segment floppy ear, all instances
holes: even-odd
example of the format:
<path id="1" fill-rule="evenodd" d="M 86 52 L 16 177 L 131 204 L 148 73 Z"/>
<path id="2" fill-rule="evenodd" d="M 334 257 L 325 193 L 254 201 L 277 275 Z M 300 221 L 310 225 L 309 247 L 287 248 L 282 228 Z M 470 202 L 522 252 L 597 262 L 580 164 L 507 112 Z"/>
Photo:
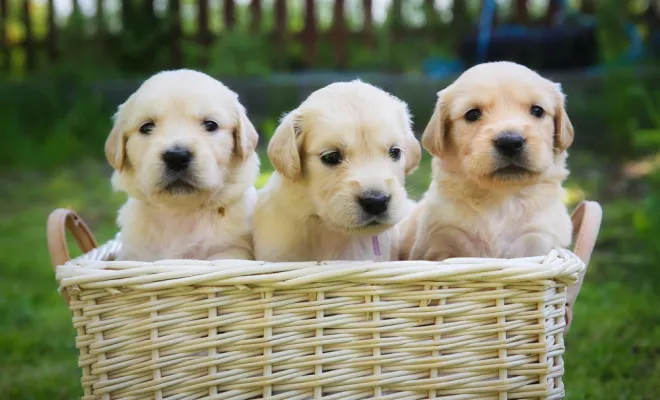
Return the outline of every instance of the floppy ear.
<path id="1" fill-rule="evenodd" d="M 405 165 L 405 174 L 408 175 L 415 171 L 419 165 L 421 157 L 421 145 L 413 133 L 410 114 L 406 104 L 402 102 L 403 108 L 403 120 L 405 135 L 406 135 L 404 152 L 406 164 Z"/>
<path id="2" fill-rule="evenodd" d="M 555 111 L 555 119 L 554 146 L 557 152 L 562 152 L 568 149 L 574 141 L 574 129 L 565 109 L 565 97 L 561 90 L 561 85 L 556 83 L 556 89 L 558 92 L 558 98 L 557 107 Z"/>
<path id="3" fill-rule="evenodd" d="M 422 146 L 432 155 L 438 157 L 442 157 L 446 148 L 446 141 L 449 130 L 449 121 L 447 113 L 446 102 L 444 98 L 445 90 L 438 92 L 438 99 L 433 113 L 429 122 L 426 127 L 421 139 Z"/>
<path id="4" fill-rule="evenodd" d="M 125 148 L 127 139 L 125 129 L 125 123 L 123 119 L 122 112 L 124 106 L 123 104 L 119 106 L 118 110 L 113 117 L 113 127 L 105 143 L 105 154 L 109 163 L 115 170 L 120 171 L 123 169 L 126 159 Z"/>
<path id="5" fill-rule="evenodd" d="M 239 114 L 238 123 L 233 132 L 234 137 L 236 154 L 243 159 L 247 159 L 256 149 L 259 137 L 255 128 L 247 116 L 244 108 L 241 106 L 239 109 Z"/>
<path id="6" fill-rule="evenodd" d="M 301 175 L 302 169 L 299 151 L 298 140 L 302 133 L 299 123 L 299 116 L 295 110 L 284 116 L 269 143 L 267 153 L 271 163 L 278 172 L 289 179 L 295 180 Z"/>

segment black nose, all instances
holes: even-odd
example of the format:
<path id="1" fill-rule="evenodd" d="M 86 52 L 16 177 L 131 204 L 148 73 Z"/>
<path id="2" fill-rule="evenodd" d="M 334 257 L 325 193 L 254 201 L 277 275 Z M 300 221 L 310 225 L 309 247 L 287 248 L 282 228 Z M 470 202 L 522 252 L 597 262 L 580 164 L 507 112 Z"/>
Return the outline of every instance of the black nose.
<path id="1" fill-rule="evenodd" d="M 372 215 L 379 215 L 383 213 L 387 210 L 390 199 L 391 197 L 379 192 L 364 192 L 358 199 L 359 204 L 364 211 Z"/>
<path id="2" fill-rule="evenodd" d="M 192 159 L 192 153 L 188 149 L 181 147 L 174 147 L 169 149 L 162 154 L 162 158 L 166 165 L 168 169 L 175 171 L 180 171 L 186 169 L 189 165 Z"/>
<path id="3" fill-rule="evenodd" d="M 494 143 L 498 151 L 505 156 L 512 157 L 518 154 L 523 150 L 525 143 L 524 138 L 520 135 L 516 133 L 508 132 L 504 132 L 497 136 Z"/>

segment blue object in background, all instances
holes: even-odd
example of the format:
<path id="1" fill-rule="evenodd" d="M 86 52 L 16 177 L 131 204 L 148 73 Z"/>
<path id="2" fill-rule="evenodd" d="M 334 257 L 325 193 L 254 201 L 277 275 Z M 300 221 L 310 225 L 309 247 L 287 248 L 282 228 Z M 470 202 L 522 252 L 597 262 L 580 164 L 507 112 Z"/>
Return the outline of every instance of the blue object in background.
<path id="1" fill-rule="evenodd" d="M 604 73 L 609 69 L 623 66 L 632 65 L 644 57 L 644 44 L 641 32 L 639 30 L 633 23 L 627 23 L 625 29 L 628 35 L 630 41 L 630 45 L 625 53 L 617 59 L 606 63 L 599 64 L 587 69 L 587 74 L 598 75 Z"/>
<path id="2" fill-rule="evenodd" d="M 460 74 L 464 69 L 463 63 L 457 59 L 451 59 L 440 57 L 432 57 L 425 60 L 422 67 L 423 73 L 427 76 L 433 79 L 443 79 Z"/>
<path id="3" fill-rule="evenodd" d="M 425 60 L 422 67 L 424 74 L 432 78 L 439 79 L 458 74 L 468 67 L 475 64 L 502 59 L 518 62 L 540 70 L 562 68 L 580 69 L 589 74 L 599 74 L 610 68 L 634 64 L 644 56 L 645 48 L 642 36 L 638 28 L 630 22 L 625 27 L 630 45 L 626 52 L 618 59 L 604 64 L 599 62 L 598 42 L 596 37 L 597 21 L 593 16 L 570 12 L 567 0 L 561 0 L 556 18 L 555 25 L 550 27 L 530 27 L 518 24 L 507 24 L 493 28 L 497 4 L 495 0 L 484 0 L 480 15 L 477 33 L 463 42 L 463 50 L 458 59 L 435 57 Z M 660 51 L 660 32 L 655 32 L 649 40 L 649 46 L 651 51 Z M 556 53 L 548 53 L 543 56 L 534 51 L 541 48 L 552 48 Z"/>
<path id="4" fill-rule="evenodd" d="M 477 63 L 482 63 L 486 61 L 490 40 L 492 25 L 496 10 L 496 4 L 495 0 L 484 0 L 481 13 L 478 30 L 477 49 L 477 55 L 476 57 Z"/>

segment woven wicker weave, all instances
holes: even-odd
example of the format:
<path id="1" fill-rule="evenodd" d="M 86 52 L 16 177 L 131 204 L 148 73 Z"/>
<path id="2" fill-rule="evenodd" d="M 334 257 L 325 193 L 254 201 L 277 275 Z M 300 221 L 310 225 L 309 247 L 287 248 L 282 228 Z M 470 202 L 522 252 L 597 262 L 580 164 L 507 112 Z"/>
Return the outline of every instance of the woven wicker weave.
<path id="1" fill-rule="evenodd" d="M 512 260 L 488 259 L 453 259 L 442 262 L 380 262 L 270 263 L 236 260 L 215 261 L 171 260 L 152 263 L 110 261 L 121 243 L 115 239 L 79 258 L 57 266 L 57 278 L 72 310 L 82 371 L 83 399 L 398 399 L 563 399 L 563 356 L 567 286 L 576 283 L 586 265 L 571 251 L 558 249 L 545 256 Z"/>

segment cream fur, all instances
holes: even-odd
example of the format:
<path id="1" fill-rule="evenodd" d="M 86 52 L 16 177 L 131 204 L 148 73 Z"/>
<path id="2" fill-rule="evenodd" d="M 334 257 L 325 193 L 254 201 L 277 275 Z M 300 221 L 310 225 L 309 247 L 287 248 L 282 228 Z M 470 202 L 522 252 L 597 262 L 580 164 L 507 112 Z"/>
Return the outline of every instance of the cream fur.
<path id="1" fill-rule="evenodd" d="M 115 188 L 128 194 L 129 198 L 119 212 L 117 221 L 121 229 L 123 249 L 118 258 L 124 260 L 152 261 L 162 259 L 253 259 L 251 236 L 252 217 L 256 200 L 255 182 L 259 171 L 258 157 L 254 151 L 258 137 L 235 93 L 221 83 L 202 73 L 190 70 L 163 71 L 150 78 L 119 108 L 113 129 L 106 143 L 106 156 L 115 170 L 112 181 Z M 166 189 L 166 169 L 160 155 L 174 146 L 184 146 L 194 153 L 194 160 L 189 168 L 195 191 L 179 192 Z M 218 123 L 219 129 L 213 132 L 207 132 L 202 124 L 206 119 Z M 150 135 L 138 132 L 145 122 L 152 122 L 156 125 Z"/>
<path id="2" fill-rule="evenodd" d="M 442 260 L 453 257 L 484 257 L 513 258 L 546 254 L 555 246 L 569 247 L 571 240 L 571 220 L 562 199 L 564 191 L 561 185 L 568 174 L 565 164 L 567 148 L 573 140 L 573 129 L 564 109 L 564 96 L 558 86 L 523 66 L 507 62 L 481 64 L 467 71 L 451 85 L 439 93 L 435 112 L 422 138 L 423 145 L 433 156 L 433 182 L 417 207 L 401 225 L 402 236 L 400 259 Z M 532 173 L 502 177 L 495 172 L 504 165 L 493 149 L 493 139 L 502 131 L 521 131 L 526 141 L 527 160 L 525 167 Z M 463 118 L 468 109 L 480 108 L 484 116 L 477 122 L 466 122 Z M 532 116 L 529 110 L 532 105 L 542 106 L 546 114 L 540 118 Z"/>
<path id="3" fill-rule="evenodd" d="M 284 117 L 269 145 L 269 157 L 276 170 L 267 184 L 259 193 L 255 215 L 254 233 L 255 255 L 258 260 L 273 261 L 345 260 L 394 259 L 398 253 L 395 225 L 403 218 L 409 207 L 404 184 L 405 176 L 417 167 L 421 154 L 421 147 L 412 133 L 410 119 L 406 104 L 374 86 L 358 81 L 332 84 L 315 92 L 296 109 Z M 374 226 L 364 222 L 357 200 L 358 194 L 368 190 L 379 190 L 391 196 L 389 212 Z M 331 150 L 340 150 L 344 158 L 340 165 L 332 166 L 324 165 L 320 159 L 321 155 Z M 372 235 L 378 235 L 381 257 L 375 256 L 372 243 Z M 401 158 L 397 161 L 390 157 L 390 150 L 393 146 L 401 149 Z"/>

